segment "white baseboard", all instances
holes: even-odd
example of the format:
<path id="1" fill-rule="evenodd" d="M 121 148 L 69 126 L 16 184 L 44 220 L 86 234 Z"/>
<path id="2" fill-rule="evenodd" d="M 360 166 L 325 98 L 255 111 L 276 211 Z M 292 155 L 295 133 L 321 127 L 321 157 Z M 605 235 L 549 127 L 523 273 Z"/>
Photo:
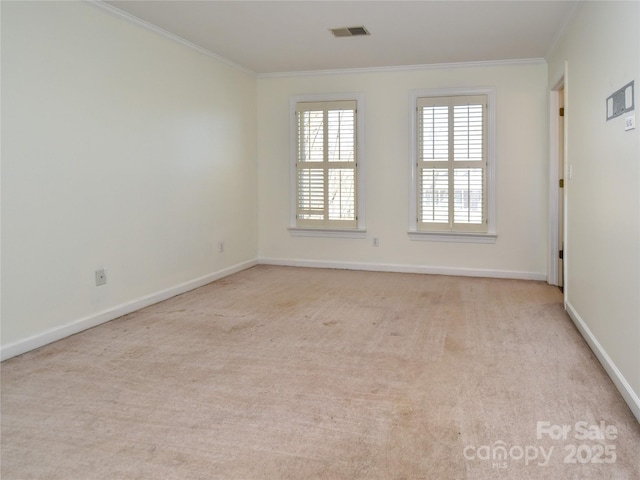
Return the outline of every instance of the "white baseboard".
<path id="1" fill-rule="evenodd" d="M 505 270 L 460 268 L 452 267 L 442 267 L 396 264 L 390 264 L 347 262 L 283 259 L 260 258 L 259 263 L 269 265 L 337 269 L 405 273 L 429 274 L 498 278 L 531 280 L 546 281 L 547 278 L 546 273 L 540 272 L 513 271 Z"/>
<path id="2" fill-rule="evenodd" d="M 630 385 L 584 321 L 571 304 L 567 301 L 566 306 L 568 314 L 602 365 L 628 405 L 636 419 L 640 422 L 640 398 Z"/>
<path id="3" fill-rule="evenodd" d="M 433 274 L 480 277 L 521 279 L 546 281 L 545 273 L 500 270 L 421 266 L 394 264 L 378 264 L 364 263 L 261 258 L 248 261 L 189 281 L 91 315 L 13 343 L 0 346 L 0 360 L 2 361 L 27 352 L 143 308 L 189 291 L 259 264 L 319 268 L 406 273 Z M 568 314 L 620 392 L 636 418 L 640 421 L 640 399 L 586 324 L 570 303 L 566 302 L 566 306 Z"/>
<path id="4" fill-rule="evenodd" d="M 51 329 L 19 341 L 9 344 L 0 346 L 0 362 L 109 321 L 140 309 L 194 289 L 227 276 L 259 264 L 322 268 L 407 273 L 453 275 L 461 276 L 504 278 L 535 280 L 546 280 L 545 273 L 478 269 L 420 266 L 396 264 L 383 264 L 283 259 L 272 259 L 265 258 L 251 260 L 195 279 L 105 310 Z"/>
<path id="5" fill-rule="evenodd" d="M 28 338 L 9 344 L 0 347 L 0 360 L 2 361 L 27 352 L 85 330 L 96 326 L 132 312 L 200 287 L 219 279 L 257 265 L 258 261 L 254 259 L 189 281 L 108 309 L 48 330 Z"/>

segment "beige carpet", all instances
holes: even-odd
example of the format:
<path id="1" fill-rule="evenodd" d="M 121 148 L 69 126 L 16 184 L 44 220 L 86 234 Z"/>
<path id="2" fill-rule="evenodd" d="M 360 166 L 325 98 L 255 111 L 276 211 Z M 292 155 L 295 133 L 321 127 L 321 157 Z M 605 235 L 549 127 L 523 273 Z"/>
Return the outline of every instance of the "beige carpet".
<path id="1" fill-rule="evenodd" d="M 561 292 L 540 282 L 259 266 L 3 363 L 1 409 L 1 479 L 216 479 L 483 479 L 640 479 L 640 426 L 562 308 Z M 584 430 L 596 436 L 604 424 L 608 439 L 581 438 Z M 565 438 L 550 438 L 564 425 L 570 426 Z"/>

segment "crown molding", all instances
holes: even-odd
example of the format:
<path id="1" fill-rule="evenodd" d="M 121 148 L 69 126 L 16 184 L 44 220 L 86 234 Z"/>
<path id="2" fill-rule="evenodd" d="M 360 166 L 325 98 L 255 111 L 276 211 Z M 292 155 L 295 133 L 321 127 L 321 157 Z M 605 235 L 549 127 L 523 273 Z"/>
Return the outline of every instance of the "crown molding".
<path id="1" fill-rule="evenodd" d="M 337 69 L 295 71 L 258 73 L 234 62 L 212 51 L 191 42 L 179 36 L 109 4 L 102 0 L 84 0 L 87 2 L 115 16 L 169 39 L 253 77 L 260 78 L 267 78 L 353 74 L 392 72 L 399 72 L 462 68 L 472 68 L 510 66 L 518 66 L 546 64 L 546 60 L 542 58 L 514 59 L 508 60 L 463 62 L 429 64 L 370 67 L 365 67 Z"/>
<path id="2" fill-rule="evenodd" d="M 572 7 L 570 12 L 568 16 L 565 20 L 561 27 L 556 33 L 554 37 L 551 45 L 546 54 L 544 58 L 549 59 L 553 56 L 561 45 L 571 25 L 577 16 L 578 8 L 582 0 L 578 0 Z"/>
<path id="3" fill-rule="evenodd" d="M 459 68 L 474 68 L 489 67 L 512 66 L 538 65 L 547 63 L 544 58 L 531 58 L 527 59 L 520 59 L 489 61 L 462 62 L 431 64 L 407 65 L 376 67 L 370 67 L 322 70 L 300 71 L 283 72 L 261 73 L 256 74 L 258 78 L 290 77 L 301 76 L 338 75 L 347 74 L 377 73 L 384 72 L 400 72 L 424 70 L 450 69 Z"/>
<path id="4" fill-rule="evenodd" d="M 142 19 L 106 3 L 102 0 L 85 0 L 89 3 L 108 12 L 113 15 L 128 21 L 138 26 L 162 36 L 183 45 L 204 55 L 251 76 L 256 77 L 257 73 L 244 67 L 201 46 L 195 44 L 179 36 L 165 30 Z"/>

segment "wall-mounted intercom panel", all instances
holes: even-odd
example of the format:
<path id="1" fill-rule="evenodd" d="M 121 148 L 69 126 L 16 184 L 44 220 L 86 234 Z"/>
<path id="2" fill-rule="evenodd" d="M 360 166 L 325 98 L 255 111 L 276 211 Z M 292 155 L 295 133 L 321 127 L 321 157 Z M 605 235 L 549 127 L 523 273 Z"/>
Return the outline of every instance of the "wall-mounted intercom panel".
<path id="1" fill-rule="evenodd" d="M 606 115 L 607 121 L 617 117 L 627 112 L 634 110 L 634 81 L 632 81 L 615 92 L 607 98 L 606 105 Z"/>

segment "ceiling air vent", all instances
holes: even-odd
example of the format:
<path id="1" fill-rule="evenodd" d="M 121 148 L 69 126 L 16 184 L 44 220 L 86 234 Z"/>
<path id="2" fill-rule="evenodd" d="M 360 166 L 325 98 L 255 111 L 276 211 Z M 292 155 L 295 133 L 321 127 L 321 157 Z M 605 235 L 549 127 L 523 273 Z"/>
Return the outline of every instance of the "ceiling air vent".
<path id="1" fill-rule="evenodd" d="M 370 35 L 367 29 L 363 26 L 356 26 L 352 27 L 348 27 L 334 28 L 330 30 L 335 37 L 348 37 L 357 36 Z"/>

